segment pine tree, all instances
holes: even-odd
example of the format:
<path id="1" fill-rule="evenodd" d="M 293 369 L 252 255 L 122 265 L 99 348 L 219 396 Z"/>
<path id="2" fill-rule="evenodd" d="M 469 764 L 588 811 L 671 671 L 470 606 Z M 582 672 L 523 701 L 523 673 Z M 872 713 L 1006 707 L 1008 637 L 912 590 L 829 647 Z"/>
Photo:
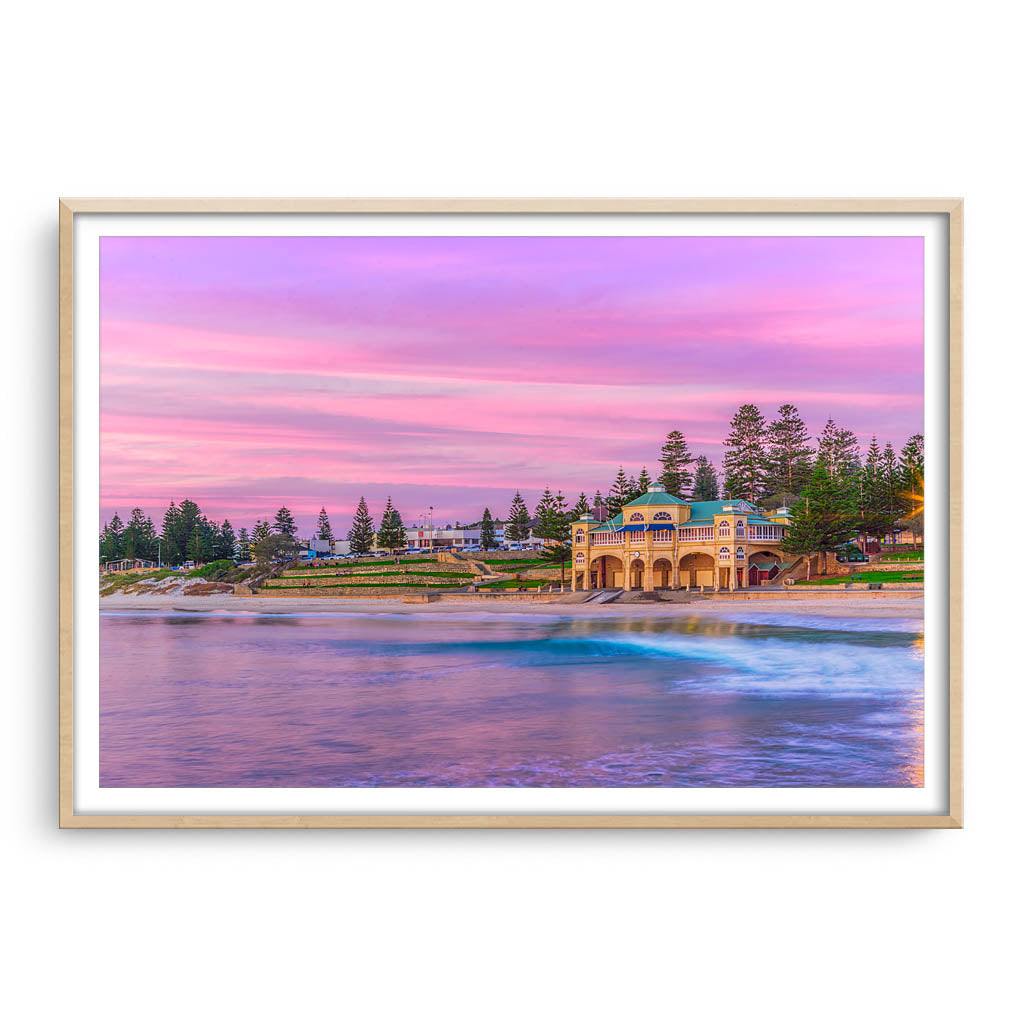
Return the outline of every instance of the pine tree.
<path id="1" fill-rule="evenodd" d="M 186 497 L 176 509 L 173 503 L 168 510 L 168 515 L 175 510 L 170 522 L 170 532 L 168 536 L 168 516 L 164 520 L 164 561 L 174 564 L 179 564 L 187 558 L 192 557 L 189 553 L 191 547 L 201 552 L 203 547 L 203 531 L 201 527 L 204 518 L 198 505 Z"/>
<path id="2" fill-rule="evenodd" d="M 123 530 L 121 551 L 124 558 L 150 558 L 147 543 L 147 521 L 141 508 L 137 507 L 132 509 L 131 516 Z"/>
<path id="3" fill-rule="evenodd" d="M 688 467 L 693 461 L 684 435 L 678 430 L 673 430 L 667 436 L 661 450 L 660 461 L 663 468 L 659 480 L 668 493 L 680 498 L 686 498 L 690 491 L 692 483 L 692 476 Z"/>
<path id="4" fill-rule="evenodd" d="M 876 438 L 872 437 L 863 466 L 857 478 L 858 502 L 858 531 L 865 540 L 871 536 L 879 536 L 885 533 L 888 528 L 885 490 L 883 477 L 882 454 Z"/>
<path id="5" fill-rule="evenodd" d="M 271 530 L 269 522 L 265 520 L 257 520 L 252 533 L 251 544 L 255 545 L 260 542 L 265 540 L 271 535 Z"/>
<path id="6" fill-rule="evenodd" d="M 296 525 L 291 512 L 287 507 L 282 506 L 277 512 L 275 518 L 273 526 L 273 532 L 281 534 L 294 539 L 296 531 Z"/>
<path id="7" fill-rule="evenodd" d="M 916 433 L 906 443 L 901 451 L 899 464 L 900 494 L 901 520 L 911 527 L 916 534 L 923 535 L 924 525 L 924 436 Z"/>
<path id="8" fill-rule="evenodd" d="M 593 505 L 593 513 L 597 521 L 603 521 L 609 516 L 606 499 L 602 495 L 599 489 L 595 493 Z"/>
<path id="9" fill-rule="evenodd" d="M 766 461 L 767 472 L 766 489 L 769 494 L 795 496 L 801 493 L 812 471 L 812 452 L 809 433 L 795 406 L 787 403 L 778 408 L 778 418 L 770 423 L 767 430 Z"/>
<path id="10" fill-rule="evenodd" d="M 637 481 L 635 497 L 639 497 L 647 493 L 651 485 L 652 481 L 645 466 L 644 466 Z"/>
<path id="11" fill-rule="evenodd" d="M 821 556 L 847 542 L 857 531 L 858 520 L 856 483 L 853 477 L 838 475 L 832 476 L 827 458 L 819 458 L 816 462 L 810 479 L 801 497 L 792 510 L 790 526 L 782 545 L 785 551 L 808 556 L 808 578 L 810 574 L 809 556 L 818 552 Z"/>
<path id="12" fill-rule="evenodd" d="M 160 549 L 158 544 L 158 540 L 153 521 L 151 517 L 146 516 L 143 522 L 141 533 L 141 557 L 153 560 L 157 560 L 160 554 Z"/>
<path id="13" fill-rule="evenodd" d="M 612 488 L 605 500 L 608 517 L 613 518 L 621 512 L 623 506 L 631 500 L 630 484 L 621 465 Z"/>
<path id="14" fill-rule="evenodd" d="M 909 438 L 900 453 L 899 467 L 902 486 L 908 490 L 912 490 L 923 476 L 924 470 L 924 439 L 922 434 L 915 434 Z"/>
<path id="15" fill-rule="evenodd" d="M 882 489 L 884 497 L 884 505 L 889 523 L 888 530 L 892 529 L 902 513 L 903 503 L 901 496 L 900 472 L 898 460 L 895 450 L 891 442 L 887 442 L 882 454 L 880 472 Z"/>
<path id="16" fill-rule="evenodd" d="M 840 476 L 849 479 L 854 478 L 860 469 L 859 447 L 852 431 L 837 426 L 830 417 L 818 439 L 817 459 L 824 462 L 830 477 Z"/>
<path id="17" fill-rule="evenodd" d="M 375 537 L 375 527 L 364 497 L 360 497 L 352 525 L 347 536 L 350 546 L 351 553 L 357 555 L 364 555 L 370 552 L 373 548 Z"/>
<path id="18" fill-rule="evenodd" d="M 214 559 L 218 544 L 217 540 L 219 532 L 217 525 L 205 516 L 201 516 L 198 526 L 201 556 L 204 562 Z"/>
<path id="19" fill-rule="evenodd" d="M 321 511 L 319 516 L 317 537 L 321 540 L 327 541 L 328 543 L 333 544 L 334 537 L 330 523 L 325 507 L 322 506 Z"/>
<path id="20" fill-rule="evenodd" d="M 536 507 L 534 518 L 543 521 L 553 503 L 554 497 L 550 489 L 546 487 Z M 541 533 L 539 536 L 543 536 Z"/>
<path id="21" fill-rule="evenodd" d="M 729 437 L 723 442 L 726 450 L 723 460 L 723 468 L 725 475 L 725 487 L 732 498 L 744 498 L 753 503 L 757 502 L 764 492 L 766 463 L 765 444 L 765 420 L 759 409 L 754 404 L 745 404 L 733 415 Z"/>
<path id="22" fill-rule="evenodd" d="M 495 525 L 491 514 L 489 508 L 485 507 L 481 522 L 481 546 L 485 551 L 494 549 L 496 546 L 496 538 Z"/>
<path id="23" fill-rule="evenodd" d="M 186 549 L 187 557 L 198 565 L 212 560 L 212 552 L 202 522 L 196 521 Z"/>
<path id="24" fill-rule="evenodd" d="M 693 482 L 692 501 L 712 501 L 718 499 L 719 494 L 717 474 L 713 466 L 706 456 L 700 455 L 696 461 Z"/>
<path id="25" fill-rule="evenodd" d="M 162 525 L 162 536 L 161 555 L 164 562 L 171 565 L 178 564 L 183 560 L 184 551 L 179 542 L 180 511 L 172 500 L 164 515 Z"/>
<path id="26" fill-rule="evenodd" d="M 250 547 L 252 558 L 261 564 L 267 564 L 273 561 L 294 556 L 297 546 L 295 540 L 286 534 L 273 532 L 271 525 L 268 521 L 257 520 L 251 536 Z"/>
<path id="27" fill-rule="evenodd" d="M 573 522 L 578 521 L 585 515 L 592 515 L 593 513 L 585 493 L 581 492 L 578 499 L 571 512 Z"/>
<path id="28" fill-rule="evenodd" d="M 238 534 L 237 543 L 237 556 L 239 561 L 244 563 L 251 560 L 251 551 L 250 540 L 248 531 L 245 527 L 241 527 Z"/>
<path id="29" fill-rule="evenodd" d="M 631 475 L 628 480 L 627 485 L 627 490 L 626 499 L 623 503 L 623 505 L 628 504 L 637 498 L 640 494 L 639 484 L 637 478 Z"/>
<path id="30" fill-rule="evenodd" d="M 560 490 L 553 496 L 546 490 L 547 502 L 542 498 L 543 514 L 538 505 L 538 513 L 540 520 L 537 530 L 538 535 L 546 541 L 553 557 L 561 563 L 561 580 L 564 585 L 564 563 L 572 549 L 568 544 L 571 533 L 571 522 L 564 494 Z"/>
<path id="31" fill-rule="evenodd" d="M 226 518 L 217 533 L 214 554 L 215 559 L 235 559 L 236 538 L 234 530 L 231 524 Z"/>
<path id="32" fill-rule="evenodd" d="M 562 543 L 568 540 L 571 526 L 565 496 L 561 491 L 554 495 L 547 488 L 537 508 L 537 517 L 540 521 L 536 531 L 537 535 L 543 539 L 555 543 Z"/>
<path id="33" fill-rule="evenodd" d="M 517 491 L 514 496 L 506 522 L 505 531 L 505 539 L 511 542 L 518 543 L 528 540 L 529 535 L 529 513 L 526 505 L 519 491 Z"/>
<path id="34" fill-rule="evenodd" d="M 404 550 L 407 546 L 407 535 L 399 512 L 392 504 L 391 497 L 388 496 L 377 537 L 377 545 L 391 553 L 397 550 Z"/>
<path id="35" fill-rule="evenodd" d="M 123 538 L 124 526 L 116 511 L 109 523 L 105 523 L 100 539 L 100 561 L 106 561 L 116 560 L 124 557 Z"/>

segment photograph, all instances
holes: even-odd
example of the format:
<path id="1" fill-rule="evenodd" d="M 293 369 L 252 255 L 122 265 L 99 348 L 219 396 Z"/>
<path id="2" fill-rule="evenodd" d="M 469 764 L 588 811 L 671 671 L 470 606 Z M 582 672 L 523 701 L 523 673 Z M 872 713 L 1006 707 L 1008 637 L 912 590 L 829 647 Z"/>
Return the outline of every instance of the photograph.
<path id="1" fill-rule="evenodd" d="M 912 789 L 924 786 L 925 553 L 935 558 L 925 536 L 925 241 L 917 235 L 645 235 L 640 222 L 631 234 L 102 235 L 98 240 L 99 789 Z"/>

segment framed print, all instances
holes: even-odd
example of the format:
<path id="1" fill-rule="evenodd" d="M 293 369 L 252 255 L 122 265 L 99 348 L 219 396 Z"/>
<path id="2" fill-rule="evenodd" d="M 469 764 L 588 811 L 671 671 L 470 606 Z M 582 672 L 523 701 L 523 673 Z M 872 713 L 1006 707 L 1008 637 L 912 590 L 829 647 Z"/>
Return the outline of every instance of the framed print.
<path id="1" fill-rule="evenodd" d="M 60 826 L 75 828 L 919 828 L 962 827 L 961 486 L 962 202 L 954 199 L 569 200 L 69 199 L 60 202 Z"/>

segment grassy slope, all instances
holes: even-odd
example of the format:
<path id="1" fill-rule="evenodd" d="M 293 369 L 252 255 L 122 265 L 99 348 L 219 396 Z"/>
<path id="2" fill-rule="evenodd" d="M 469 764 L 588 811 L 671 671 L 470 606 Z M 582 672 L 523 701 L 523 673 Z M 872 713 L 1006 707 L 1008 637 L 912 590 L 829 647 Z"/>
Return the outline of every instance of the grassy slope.
<path id="1" fill-rule="evenodd" d="M 796 585 L 810 586 L 819 585 L 833 585 L 851 582 L 870 583 L 879 582 L 883 583 L 918 582 L 923 582 L 924 576 L 922 571 L 910 571 L 906 573 L 883 571 L 872 571 L 868 570 L 847 575 L 811 580 L 796 580 Z"/>

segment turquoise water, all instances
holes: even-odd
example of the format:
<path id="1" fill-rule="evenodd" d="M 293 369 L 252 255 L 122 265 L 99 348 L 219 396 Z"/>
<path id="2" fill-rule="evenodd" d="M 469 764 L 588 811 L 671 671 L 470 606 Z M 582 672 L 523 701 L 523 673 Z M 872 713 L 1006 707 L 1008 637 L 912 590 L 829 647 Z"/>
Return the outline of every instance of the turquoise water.
<path id="1" fill-rule="evenodd" d="M 102 786 L 231 787 L 457 786 L 650 787 L 920 786 L 923 781 L 923 648 L 919 621 L 770 615 L 584 617 L 490 612 L 281 614 L 118 610 L 101 612 L 100 776 Z"/>

